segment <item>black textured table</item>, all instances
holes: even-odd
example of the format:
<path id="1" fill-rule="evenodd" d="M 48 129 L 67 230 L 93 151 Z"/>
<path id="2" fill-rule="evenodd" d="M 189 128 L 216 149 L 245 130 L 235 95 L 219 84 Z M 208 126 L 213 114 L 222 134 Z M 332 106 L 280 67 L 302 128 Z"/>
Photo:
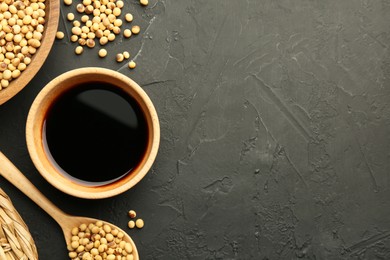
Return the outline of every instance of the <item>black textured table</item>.
<path id="1" fill-rule="evenodd" d="M 22 92 L 0 107 L 0 148 L 32 182 L 59 207 L 68 213 L 104 219 L 129 231 L 138 247 L 142 259 L 390 259 L 390 134 L 390 2 L 365 0 L 283 1 L 266 0 L 230 1 L 150 1 L 148 8 L 141 7 L 136 0 L 126 1 L 124 9 L 134 14 L 134 24 L 141 25 L 141 33 L 127 40 L 120 38 L 106 46 L 109 54 L 104 60 L 97 56 L 98 47 L 77 56 L 73 53 L 76 45 L 66 40 L 57 40 L 43 68 Z M 30 160 L 25 141 L 25 121 L 32 101 L 45 84 L 61 73 L 84 66 L 99 66 L 118 70 L 138 82 L 153 100 L 160 118 L 161 130 L 161 143 L 158 157 L 151 171 L 136 187 L 117 197 L 95 201 L 73 198 L 53 188 L 39 174 Z M 38 247 L 40 259 L 67 259 L 67 252 L 60 228 L 50 217 L 2 178 L 0 187 L 5 190 L 28 225 Z M 128 209 L 134 209 L 145 222 L 143 230 L 127 230 Z M 128 50 L 137 63 L 136 69 L 130 70 L 125 63 L 116 63 L 113 54 Z M 70 24 L 61 17 L 60 28 L 69 36 Z M 72 8 L 61 5 L 63 18 Z"/>

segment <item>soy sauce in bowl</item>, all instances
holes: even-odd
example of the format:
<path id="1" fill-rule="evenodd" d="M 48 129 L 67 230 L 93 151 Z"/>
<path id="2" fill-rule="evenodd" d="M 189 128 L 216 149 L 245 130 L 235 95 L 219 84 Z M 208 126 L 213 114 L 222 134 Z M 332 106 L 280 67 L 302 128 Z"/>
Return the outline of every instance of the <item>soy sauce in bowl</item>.
<path id="1" fill-rule="evenodd" d="M 89 82 L 71 89 L 59 96 L 49 109 L 44 123 L 43 136 L 44 147 L 51 162 L 64 176 L 87 186 L 97 186 L 111 183 L 130 173 L 142 159 L 147 149 L 148 143 L 148 128 L 146 118 L 138 103 L 131 97 L 120 89 L 107 83 L 95 82 Z"/>

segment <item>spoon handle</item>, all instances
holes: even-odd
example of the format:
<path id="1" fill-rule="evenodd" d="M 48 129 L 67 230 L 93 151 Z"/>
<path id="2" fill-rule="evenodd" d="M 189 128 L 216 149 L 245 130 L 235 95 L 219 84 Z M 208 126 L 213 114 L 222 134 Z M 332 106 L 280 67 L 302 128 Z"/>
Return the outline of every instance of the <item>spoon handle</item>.
<path id="1" fill-rule="evenodd" d="M 33 201 L 39 206 L 48 214 L 59 224 L 68 216 L 58 208 L 41 193 L 16 167 L 0 150 L 0 174 Z"/>

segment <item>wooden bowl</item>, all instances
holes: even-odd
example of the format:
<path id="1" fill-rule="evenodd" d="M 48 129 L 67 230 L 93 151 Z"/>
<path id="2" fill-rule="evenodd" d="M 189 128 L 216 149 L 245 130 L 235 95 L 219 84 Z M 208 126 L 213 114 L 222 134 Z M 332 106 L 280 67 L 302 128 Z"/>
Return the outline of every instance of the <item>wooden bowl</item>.
<path id="1" fill-rule="evenodd" d="M 34 101 L 30 109 L 27 120 L 26 129 L 27 146 L 33 162 L 40 173 L 47 181 L 60 190 L 66 193 L 76 197 L 91 199 L 97 199 L 111 197 L 121 193 L 129 189 L 138 183 L 147 173 L 151 167 L 157 155 L 160 139 L 160 128 L 157 113 L 151 100 L 141 87 L 135 82 L 121 73 L 112 70 L 101 68 L 89 68 L 76 69 L 65 73 L 52 80 L 43 88 Z M 134 169 L 118 180 L 104 185 L 90 186 L 74 180 L 66 176 L 55 164 L 52 158 L 46 151 L 44 137 L 44 125 L 47 113 L 51 106 L 57 99 L 61 95 L 71 89 L 79 87 L 89 83 L 96 83 L 96 82 L 115 86 L 134 99 L 140 107 L 146 121 L 148 132 L 148 139 L 145 151 L 142 158 Z"/>
<path id="2" fill-rule="evenodd" d="M 19 77 L 11 81 L 8 87 L 0 90 L 0 105 L 4 103 L 10 99 L 23 89 L 32 79 L 36 75 L 46 59 L 52 47 L 58 27 L 60 10 L 60 0 L 46 0 L 45 3 L 46 6 L 45 11 L 45 20 L 43 37 L 41 41 L 41 46 L 37 50 L 37 51 L 32 57 L 31 63 L 27 67 L 21 74 Z"/>

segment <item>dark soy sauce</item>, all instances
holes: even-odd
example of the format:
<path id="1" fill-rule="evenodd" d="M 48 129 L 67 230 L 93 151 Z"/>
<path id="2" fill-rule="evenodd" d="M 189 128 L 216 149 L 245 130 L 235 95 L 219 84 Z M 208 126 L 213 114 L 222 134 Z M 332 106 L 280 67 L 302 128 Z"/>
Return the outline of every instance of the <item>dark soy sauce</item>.
<path id="1" fill-rule="evenodd" d="M 107 184 L 116 180 L 129 173 L 142 159 L 146 151 L 148 140 L 148 130 L 145 116 L 136 101 L 114 86 L 104 83 L 95 82 L 79 86 L 65 93 L 58 98 L 47 113 L 44 128 L 45 149 L 54 164 L 63 174 L 72 179 L 91 186 Z"/>

